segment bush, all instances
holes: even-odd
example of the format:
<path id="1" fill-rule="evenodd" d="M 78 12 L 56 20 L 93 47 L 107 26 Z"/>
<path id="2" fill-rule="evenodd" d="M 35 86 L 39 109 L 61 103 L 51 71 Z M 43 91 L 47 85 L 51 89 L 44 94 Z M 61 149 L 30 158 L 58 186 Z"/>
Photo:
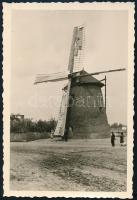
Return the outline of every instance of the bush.
<path id="1" fill-rule="evenodd" d="M 33 132 L 37 132 L 41 133 L 46 132 L 51 132 L 52 128 L 54 130 L 56 126 L 56 122 L 53 118 L 48 121 L 44 121 L 40 120 L 36 122 L 32 121 L 32 119 L 25 119 L 21 120 L 17 118 L 14 117 L 14 115 L 11 115 L 10 126 L 10 132 L 15 133 L 20 133 Z"/>
<path id="2" fill-rule="evenodd" d="M 25 142 L 32 141 L 40 139 L 46 139 L 50 137 L 50 135 L 51 134 L 47 133 L 42 132 L 44 133 L 33 132 L 30 132 L 26 133 L 11 133 L 10 137 L 10 141 L 13 142 Z"/>

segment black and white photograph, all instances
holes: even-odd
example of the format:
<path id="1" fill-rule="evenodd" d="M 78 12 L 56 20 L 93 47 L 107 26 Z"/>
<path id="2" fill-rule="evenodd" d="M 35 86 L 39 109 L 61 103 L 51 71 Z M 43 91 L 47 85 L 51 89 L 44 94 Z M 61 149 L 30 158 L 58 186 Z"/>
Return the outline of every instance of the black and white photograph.
<path id="1" fill-rule="evenodd" d="M 4 83 L 4 109 L 3 113 L 4 129 L 3 143 L 4 147 L 4 190 L 5 196 L 26 196 L 31 197 L 36 196 L 61 197 L 109 197 L 132 198 L 133 154 L 133 107 L 134 41 L 134 3 L 128 3 L 16 3 L 10 4 L 4 3 L 4 28 L 3 39 L 4 43 L 3 47 L 4 59 L 3 63 L 4 67 L 3 79 Z"/>

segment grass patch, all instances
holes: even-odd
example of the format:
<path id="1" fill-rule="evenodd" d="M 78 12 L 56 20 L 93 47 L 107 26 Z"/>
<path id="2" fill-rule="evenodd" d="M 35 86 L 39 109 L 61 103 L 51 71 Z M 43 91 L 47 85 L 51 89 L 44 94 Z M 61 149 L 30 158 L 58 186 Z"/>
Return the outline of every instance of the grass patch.
<path id="1" fill-rule="evenodd" d="M 46 132 L 42 133 L 36 132 L 29 132 L 25 133 L 11 133 L 10 136 L 10 141 L 13 142 L 25 142 L 32 141 L 40 139 L 46 139 L 50 137 L 50 134 Z"/>

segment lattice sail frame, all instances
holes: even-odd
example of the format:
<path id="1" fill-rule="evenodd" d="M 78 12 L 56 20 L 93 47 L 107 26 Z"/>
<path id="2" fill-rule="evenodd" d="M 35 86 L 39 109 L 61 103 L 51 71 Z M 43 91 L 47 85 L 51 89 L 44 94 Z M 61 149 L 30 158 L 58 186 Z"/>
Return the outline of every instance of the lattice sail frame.
<path id="1" fill-rule="evenodd" d="M 84 49 L 83 45 L 84 39 L 84 27 L 75 27 L 73 31 L 73 35 L 71 47 L 69 61 L 68 68 L 69 74 L 73 74 L 72 73 L 80 70 L 80 66 L 82 69 L 82 65 L 80 65 L 80 59 L 82 55 Z M 55 136 L 60 135 L 60 136 L 64 136 L 66 124 L 67 115 L 68 113 L 69 97 L 71 86 L 71 77 L 68 81 L 67 90 L 65 90 L 64 89 L 61 103 L 61 107 L 59 113 L 58 121 L 57 126 L 54 133 Z"/>
<path id="2" fill-rule="evenodd" d="M 74 58 L 74 63 L 73 72 L 81 71 L 84 67 L 83 64 L 84 66 L 85 51 L 85 27 L 83 26 L 79 26 L 78 29 L 78 36 L 80 43 L 79 41 L 77 45 L 77 41 L 76 44 Z"/>

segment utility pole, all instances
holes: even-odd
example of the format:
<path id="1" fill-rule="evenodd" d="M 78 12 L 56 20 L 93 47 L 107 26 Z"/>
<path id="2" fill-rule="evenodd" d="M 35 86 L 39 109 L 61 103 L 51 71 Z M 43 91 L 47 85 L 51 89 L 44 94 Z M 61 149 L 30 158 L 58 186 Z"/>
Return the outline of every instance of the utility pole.
<path id="1" fill-rule="evenodd" d="M 105 79 L 105 111 L 106 109 L 106 89 L 107 91 L 106 84 L 106 75 L 104 81 Z"/>

